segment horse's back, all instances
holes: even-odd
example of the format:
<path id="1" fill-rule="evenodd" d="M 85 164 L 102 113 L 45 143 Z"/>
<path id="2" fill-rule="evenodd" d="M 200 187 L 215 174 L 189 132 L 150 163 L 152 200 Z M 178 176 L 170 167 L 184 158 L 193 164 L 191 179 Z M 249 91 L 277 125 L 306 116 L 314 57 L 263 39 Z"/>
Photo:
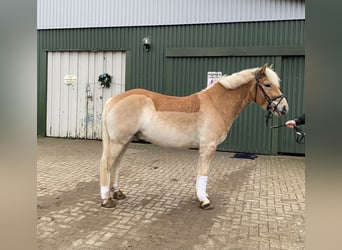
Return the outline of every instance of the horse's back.
<path id="1" fill-rule="evenodd" d="M 120 101 L 125 98 L 132 95 L 145 95 L 150 91 L 142 89 L 131 89 L 133 90 L 129 90 L 117 95 L 110 98 L 106 101 L 105 107 L 112 106 L 119 102 Z"/>
<path id="2" fill-rule="evenodd" d="M 189 96 L 180 97 L 176 96 L 170 96 L 143 89 L 133 89 L 125 92 L 114 97 L 110 100 L 108 105 L 114 105 L 123 99 L 133 95 L 143 96 L 151 100 L 153 104 L 156 111 L 163 112 L 177 112 L 194 113 L 199 111 L 200 107 L 200 100 L 197 93 L 193 94 Z"/>

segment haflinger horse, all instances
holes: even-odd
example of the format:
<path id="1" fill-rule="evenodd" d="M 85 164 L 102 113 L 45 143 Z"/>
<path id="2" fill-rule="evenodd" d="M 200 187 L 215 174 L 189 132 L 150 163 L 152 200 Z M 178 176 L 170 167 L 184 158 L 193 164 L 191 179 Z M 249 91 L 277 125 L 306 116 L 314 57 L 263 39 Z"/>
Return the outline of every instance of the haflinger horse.
<path id="1" fill-rule="evenodd" d="M 103 150 L 100 165 L 100 174 L 101 206 L 107 208 L 115 207 L 118 200 L 127 197 L 119 190 L 119 164 L 129 144 L 134 137 L 163 147 L 186 148 L 199 148 L 199 157 L 197 169 L 196 193 L 201 209 L 209 209 L 213 208 L 206 192 L 209 167 L 218 144 L 224 141 L 234 121 L 245 107 L 252 102 L 277 115 L 285 115 L 288 111 L 288 104 L 280 90 L 279 76 L 266 64 L 259 68 L 246 69 L 228 76 L 224 76 L 212 85 L 201 91 L 185 97 L 168 96 L 142 89 L 132 89 L 109 99 L 105 105 L 102 118 L 102 130 Z"/>

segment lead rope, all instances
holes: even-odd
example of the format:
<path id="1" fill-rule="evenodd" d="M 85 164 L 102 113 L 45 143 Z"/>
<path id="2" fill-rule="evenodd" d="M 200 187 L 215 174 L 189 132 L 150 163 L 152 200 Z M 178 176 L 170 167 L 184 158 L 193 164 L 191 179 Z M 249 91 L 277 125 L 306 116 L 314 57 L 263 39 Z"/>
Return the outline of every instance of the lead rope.
<path id="1" fill-rule="evenodd" d="M 297 126 L 295 126 L 294 129 L 294 133 L 295 141 L 299 144 L 304 144 L 305 142 L 305 134 L 304 130 L 301 129 Z M 266 115 L 266 125 L 267 127 L 272 129 L 275 128 L 285 127 L 286 125 L 287 124 L 273 125 L 275 126 L 270 125 L 270 120 L 273 119 L 273 114 L 269 111 Z"/>

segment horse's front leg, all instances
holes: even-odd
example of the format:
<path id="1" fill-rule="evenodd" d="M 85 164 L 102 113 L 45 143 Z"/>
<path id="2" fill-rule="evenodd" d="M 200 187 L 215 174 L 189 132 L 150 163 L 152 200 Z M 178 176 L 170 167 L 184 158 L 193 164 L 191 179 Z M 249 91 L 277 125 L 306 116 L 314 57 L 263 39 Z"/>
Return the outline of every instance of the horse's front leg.
<path id="1" fill-rule="evenodd" d="M 208 210 L 213 208 L 206 192 L 206 188 L 208 180 L 208 172 L 214 153 L 216 149 L 217 145 L 202 145 L 204 146 L 200 146 L 200 152 L 197 171 L 198 171 L 196 183 L 196 194 L 198 199 L 200 203 L 200 208 Z"/>

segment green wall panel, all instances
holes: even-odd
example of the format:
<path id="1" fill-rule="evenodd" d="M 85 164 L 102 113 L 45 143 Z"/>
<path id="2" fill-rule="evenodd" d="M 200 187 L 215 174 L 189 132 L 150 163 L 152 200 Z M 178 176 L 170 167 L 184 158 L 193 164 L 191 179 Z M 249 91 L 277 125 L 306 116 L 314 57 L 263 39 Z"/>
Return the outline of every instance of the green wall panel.
<path id="1" fill-rule="evenodd" d="M 127 55 L 126 68 L 126 89 L 137 88 L 144 88 L 159 92 L 175 95 L 185 95 L 203 89 L 206 82 L 206 71 L 221 71 L 228 74 L 245 68 L 258 66 L 265 62 L 270 62 L 279 56 L 284 57 L 279 64 L 279 70 L 291 71 L 293 61 L 290 55 L 302 54 L 302 59 L 294 62 L 298 65 L 298 74 L 304 74 L 304 20 L 299 20 L 289 21 L 255 22 L 245 23 L 215 24 L 187 25 L 141 27 L 130 27 L 87 29 L 38 30 L 38 134 L 45 135 L 46 103 L 47 51 L 62 51 L 103 50 L 126 51 Z M 262 120 L 263 112 L 252 106 L 247 108 L 234 125 L 227 141 L 219 147 L 223 150 L 247 151 L 262 153 L 275 153 L 275 150 L 292 153 L 303 152 L 302 148 L 292 144 L 289 140 L 279 147 L 274 145 L 275 139 L 287 137 L 289 132 L 277 132 L 277 138 L 271 136 L 265 129 Z M 185 54 L 175 55 L 170 55 L 173 49 L 185 49 L 198 54 L 195 58 Z M 151 52 L 145 52 L 141 39 L 149 35 L 151 39 Z M 295 91 L 295 84 L 290 92 L 296 100 L 303 99 L 303 90 Z M 301 88 L 304 86 L 303 78 L 299 78 L 298 82 Z M 236 55 L 231 55 L 232 48 L 238 48 Z M 302 106 L 298 105 L 298 111 L 302 110 Z M 247 134 L 241 138 L 241 133 Z M 274 143 L 270 147 L 270 140 Z M 291 76 L 297 79 L 295 75 Z M 243 56 L 239 56 L 242 52 Z"/>
<path id="2" fill-rule="evenodd" d="M 290 109 L 284 120 L 283 118 L 279 123 L 284 123 L 286 120 L 291 119 L 305 112 L 304 99 L 304 75 L 305 59 L 302 55 L 302 57 L 282 57 L 282 80 L 281 85 L 283 90 L 286 94 Z M 294 136 L 294 132 L 292 129 L 283 128 L 279 129 L 278 148 L 278 152 L 291 153 L 301 154 L 305 153 L 305 144 L 299 144 L 295 142 Z M 301 128 L 305 130 L 305 126 L 300 126 Z"/>

